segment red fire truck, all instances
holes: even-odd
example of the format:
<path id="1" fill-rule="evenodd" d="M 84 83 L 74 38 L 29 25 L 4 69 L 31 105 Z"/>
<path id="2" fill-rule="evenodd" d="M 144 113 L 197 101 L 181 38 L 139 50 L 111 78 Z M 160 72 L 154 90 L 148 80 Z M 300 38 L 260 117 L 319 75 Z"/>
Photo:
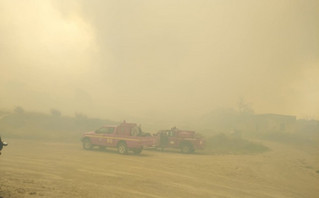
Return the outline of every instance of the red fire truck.
<path id="1" fill-rule="evenodd" d="M 84 133 L 81 139 L 83 148 L 87 150 L 91 149 L 96 146 L 101 148 L 112 147 L 117 148 L 119 154 L 126 154 L 130 151 L 133 151 L 136 155 L 142 152 L 144 146 L 151 146 L 152 142 L 151 137 L 144 134 L 141 129 L 137 124 L 133 123 L 128 123 L 124 122 L 118 125 L 107 125 L 100 128 L 94 131 Z"/>
<path id="2" fill-rule="evenodd" d="M 155 144 L 157 148 L 164 150 L 164 148 L 173 148 L 180 149 L 182 153 L 191 153 L 195 151 L 197 149 L 203 149 L 204 147 L 204 140 L 195 133 L 195 131 L 181 130 L 174 127 L 172 129 L 168 130 L 162 130 L 154 134 L 153 138 L 155 138 L 153 144 Z"/>

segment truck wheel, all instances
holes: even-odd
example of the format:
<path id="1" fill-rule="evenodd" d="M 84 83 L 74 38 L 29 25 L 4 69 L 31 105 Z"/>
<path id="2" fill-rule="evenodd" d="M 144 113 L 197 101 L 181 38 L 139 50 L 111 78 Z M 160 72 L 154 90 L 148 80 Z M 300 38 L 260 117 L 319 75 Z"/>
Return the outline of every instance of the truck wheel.
<path id="1" fill-rule="evenodd" d="M 184 153 L 191 153 L 193 149 L 193 147 L 189 144 L 183 144 L 181 147 L 181 152 Z"/>
<path id="2" fill-rule="evenodd" d="M 128 152 L 128 150 L 125 142 L 120 142 L 118 145 L 118 152 L 121 154 L 127 154 Z"/>
<path id="3" fill-rule="evenodd" d="M 140 154 L 142 152 L 143 148 L 135 148 L 131 150 L 135 153 L 133 154 Z"/>
<path id="4" fill-rule="evenodd" d="M 90 139 L 86 138 L 87 139 L 84 139 L 82 143 L 83 149 L 87 150 L 91 150 L 93 147 L 92 143 L 91 143 Z"/>

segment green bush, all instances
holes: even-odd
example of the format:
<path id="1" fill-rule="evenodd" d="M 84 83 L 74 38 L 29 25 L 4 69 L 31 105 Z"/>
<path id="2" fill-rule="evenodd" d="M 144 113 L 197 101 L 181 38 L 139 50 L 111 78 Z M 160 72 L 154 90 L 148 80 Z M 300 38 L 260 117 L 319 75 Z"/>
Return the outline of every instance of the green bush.
<path id="1" fill-rule="evenodd" d="M 223 134 L 219 134 L 214 136 L 206 138 L 206 148 L 204 152 L 206 153 L 213 154 L 251 154 L 264 152 L 270 150 L 265 146 L 259 143 L 257 143 L 244 139 L 240 137 L 235 137 L 228 135 Z"/>

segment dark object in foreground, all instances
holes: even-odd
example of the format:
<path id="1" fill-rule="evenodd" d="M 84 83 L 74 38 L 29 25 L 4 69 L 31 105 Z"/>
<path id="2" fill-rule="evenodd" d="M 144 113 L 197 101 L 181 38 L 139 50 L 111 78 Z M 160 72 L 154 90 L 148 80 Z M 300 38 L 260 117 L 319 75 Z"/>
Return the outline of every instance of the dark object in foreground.
<path id="1" fill-rule="evenodd" d="M 0 138 L 0 156 L 1 154 L 1 150 L 4 148 L 2 147 L 9 145 L 7 143 L 2 141 L 1 136 Z"/>

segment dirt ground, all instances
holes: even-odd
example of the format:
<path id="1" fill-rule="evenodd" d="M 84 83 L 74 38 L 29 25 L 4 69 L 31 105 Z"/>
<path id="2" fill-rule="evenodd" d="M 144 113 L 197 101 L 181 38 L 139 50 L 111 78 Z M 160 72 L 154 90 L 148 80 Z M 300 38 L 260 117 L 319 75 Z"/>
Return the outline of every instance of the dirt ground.
<path id="1" fill-rule="evenodd" d="M 141 155 L 118 155 L 115 150 L 99 151 L 87 151 L 82 149 L 80 143 L 58 143 L 27 140 L 5 139 L 10 144 L 2 152 L 0 159 L 0 198 L 17 197 L 78 197 L 143 198 L 207 198 L 214 197 L 277 198 L 282 197 L 295 198 L 305 197 L 310 198 L 319 197 L 319 148 L 301 150 L 291 146 L 272 143 L 266 143 L 271 150 L 264 153 L 252 155 L 208 155 L 200 154 L 184 155 L 177 152 L 160 152 L 144 150 Z"/>

